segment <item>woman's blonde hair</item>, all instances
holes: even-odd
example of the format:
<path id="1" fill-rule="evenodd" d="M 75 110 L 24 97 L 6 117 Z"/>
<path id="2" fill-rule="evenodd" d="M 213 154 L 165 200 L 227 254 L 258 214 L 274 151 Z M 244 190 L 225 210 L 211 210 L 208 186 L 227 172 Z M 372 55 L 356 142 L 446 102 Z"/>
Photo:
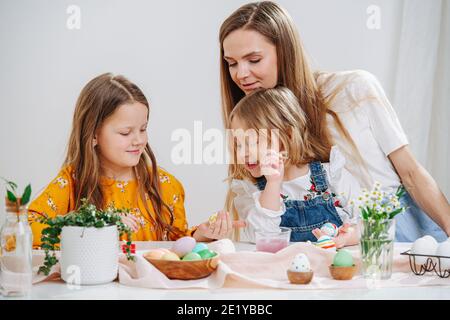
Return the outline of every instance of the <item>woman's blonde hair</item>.
<path id="1" fill-rule="evenodd" d="M 235 84 L 230 75 L 228 64 L 224 58 L 224 52 L 223 43 L 226 37 L 233 31 L 240 29 L 256 31 L 264 36 L 276 47 L 278 68 L 278 84 L 287 88 L 295 95 L 308 120 L 310 138 L 314 143 L 311 147 L 319 162 L 328 162 L 331 148 L 333 143 L 327 124 L 327 115 L 331 116 L 334 121 L 339 132 L 350 145 L 352 152 L 352 158 L 356 158 L 357 163 L 365 164 L 353 140 L 335 112 L 330 109 L 333 100 L 340 91 L 345 87 L 345 83 L 340 85 L 325 97 L 321 86 L 316 83 L 319 75 L 312 72 L 307 59 L 306 53 L 301 42 L 295 25 L 289 14 L 276 3 L 269 1 L 262 1 L 244 5 L 231 14 L 221 25 L 219 37 L 220 43 L 220 70 L 222 105 L 222 113 L 225 125 L 228 129 L 227 119 L 236 105 L 246 94 Z M 229 189 L 226 199 L 226 210 L 235 212 L 233 205 L 234 194 Z M 236 171 L 233 162 L 228 169 L 230 174 Z M 233 214 L 237 219 L 237 213 Z"/>
<path id="2" fill-rule="evenodd" d="M 141 90 L 133 83 L 121 75 L 114 75 L 110 73 L 105 73 L 93 79 L 83 88 L 77 101 L 74 113 L 72 128 L 69 140 L 67 154 L 63 166 L 71 166 L 74 171 L 75 186 L 74 201 L 75 209 L 81 205 L 81 199 L 85 198 L 99 208 L 103 208 L 107 205 L 100 187 L 100 163 L 96 148 L 93 143 L 96 132 L 107 118 L 113 114 L 117 108 L 124 104 L 138 102 L 145 105 L 149 111 L 149 103 Z M 181 234 L 179 230 L 171 225 L 173 221 L 173 216 L 169 208 L 162 200 L 157 162 L 153 152 L 147 143 L 145 150 L 138 163 L 134 168 L 138 183 L 139 192 L 138 196 L 151 216 L 152 217 L 146 199 L 146 194 L 148 194 L 156 216 L 152 219 L 158 239 L 163 239 L 167 237 L 167 233 L 175 239 Z"/>

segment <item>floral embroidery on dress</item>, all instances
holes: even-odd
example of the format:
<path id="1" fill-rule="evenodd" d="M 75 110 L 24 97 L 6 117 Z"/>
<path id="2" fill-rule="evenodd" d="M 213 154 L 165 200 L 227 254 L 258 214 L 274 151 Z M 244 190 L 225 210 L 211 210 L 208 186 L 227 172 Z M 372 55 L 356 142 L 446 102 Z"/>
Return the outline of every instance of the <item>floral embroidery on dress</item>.
<path id="1" fill-rule="evenodd" d="M 54 182 L 54 184 L 58 184 L 58 187 L 59 185 L 60 189 L 62 189 L 66 187 L 68 183 L 68 181 L 62 177 L 58 177 Z"/>
<path id="2" fill-rule="evenodd" d="M 173 204 L 177 203 L 180 197 L 178 196 L 180 195 L 175 195 L 177 194 L 173 195 Z"/>
<path id="3" fill-rule="evenodd" d="M 170 179 L 169 176 L 166 175 L 162 173 L 159 174 L 160 182 L 162 183 L 166 183 L 164 182 L 170 183 Z"/>
<path id="4" fill-rule="evenodd" d="M 52 198 L 49 195 L 47 202 L 48 205 L 53 211 L 57 211 L 57 207 L 54 202 Z"/>
<path id="5" fill-rule="evenodd" d="M 341 199 L 335 193 L 327 191 L 323 192 L 322 191 L 318 191 L 315 184 L 311 177 L 310 181 L 311 185 L 309 189 L 308 188 L 309 193 L 303 197 L 305 201 L 311 200 L 317 197 L 321 196 L 326 201 L 331 198 L 333 199 L 333 203 L 335 207 L 337 207 L 342 208 Z"/>
<path id="6" fill-rule="evenodd" d="M 116 186 L 119 188 L 122 193 L 124 193 L 125 192 L 125 188 L 128 184 L 128 182 L 117 182 Z"/>

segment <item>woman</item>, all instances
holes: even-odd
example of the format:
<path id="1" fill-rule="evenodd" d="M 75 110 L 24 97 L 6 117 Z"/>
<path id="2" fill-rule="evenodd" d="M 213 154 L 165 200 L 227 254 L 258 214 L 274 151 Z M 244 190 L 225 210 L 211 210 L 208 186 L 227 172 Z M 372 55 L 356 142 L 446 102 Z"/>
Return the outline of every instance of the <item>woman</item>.
<path id="1" fill-rule="evenodd" d="M 450 207 L 447 200 L 427 171 L 419 164 L 410 151 L 406 136 L 391 105 L 377 79 L 369 73 L 361 70 L 334 73 L 312 72 L 309 66 L 294 23 L 286 11 L 275 3 L 267 1 L 243 5 L 224 21 L 220 29 L 222 110 L 225 126 L 229 129 L 228 116 L 241 98 L 259 88 L 272 88 L 279 85 L 289 88 L 296 96 L 309 119 L 310 132 L 320 144 L 315 145 L 315 154 L 321 155 L 319 161 L 327 162 L 332 145 L 337 145 L 346 154 L 347 160 L 346 168 L 358 179 L 361 186 L 370 188 L 375 180 L 380 182 L 385 190 L 393 191 L 403 184 L 408 192 L 401 200 L 409 209 L 407 213 L 397 216 L 396 240 L 410 242 L 426 234 L 432 235 L 439 241 L 445 240 L 450 233 Z M 233 194 L 230 190 L 227 199 L 227 209 L 231 210 Z M 229 172 L 233 172 L 237 168 L 231 163 Z"/>

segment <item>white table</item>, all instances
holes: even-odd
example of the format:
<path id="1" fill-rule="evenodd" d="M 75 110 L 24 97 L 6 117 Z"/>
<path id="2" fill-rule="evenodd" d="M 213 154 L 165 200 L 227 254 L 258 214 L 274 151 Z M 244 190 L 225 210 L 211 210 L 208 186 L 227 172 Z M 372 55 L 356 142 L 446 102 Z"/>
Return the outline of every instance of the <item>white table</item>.
<path id="1" fill-rule="evenodd" d="M 363 299 L 417 299 L 446 300 L 450 299 L 450 278 L 447 278 L 449 286 L 442 286 L 389 288 L 346 290 L 304 290 L 252 289 L 223 288 L 214 290 L 200 289 L 167 290 L 161 289 L 150 289 L 134 287 L 128 287 L 115 282 L 103 285 L 89 286 L 82 286 L 78 289 L 71 288 L 61 281 L 44 282 L 34 285 L 30 296 L 18 298 L 6 298 L 11 299 L 82 299 L 90 300 L 103 299 L 118 299 L 122 300 L 133 299 L 160 299 L 183 300 L 189 299 L 216 300 L 239 300 L 243 299 L 256 300 L 315 299 L 348 299 L 352 300 Z M 136 242 L 138 250 L 159 247 L 170 247 L 171 242 Z M 236 250 L 255 250 L 255 246 L 250 243 L 235 243 Z M 409 248 L 411 244 L 396 244 Z M 1 296 L 0 299 L 7 299 Z"/>

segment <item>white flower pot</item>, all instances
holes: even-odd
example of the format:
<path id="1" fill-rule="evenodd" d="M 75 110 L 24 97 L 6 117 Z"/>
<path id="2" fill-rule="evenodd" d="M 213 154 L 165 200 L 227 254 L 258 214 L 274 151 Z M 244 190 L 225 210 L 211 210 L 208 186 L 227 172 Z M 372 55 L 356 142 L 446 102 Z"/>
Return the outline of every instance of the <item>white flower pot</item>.
<path id="1" fill-rule="evenodd" d="M 60 260 L 61 270 L 61 278 L 68 283 L 75 285 L 90 285 L 107 283 L 115 280 L 118 272 L 119 246 L 119 237 L 116 225 L 99 228 L 76 227 L 72 226 L 62 228 L 61 239 L 61 256 Z"/>

